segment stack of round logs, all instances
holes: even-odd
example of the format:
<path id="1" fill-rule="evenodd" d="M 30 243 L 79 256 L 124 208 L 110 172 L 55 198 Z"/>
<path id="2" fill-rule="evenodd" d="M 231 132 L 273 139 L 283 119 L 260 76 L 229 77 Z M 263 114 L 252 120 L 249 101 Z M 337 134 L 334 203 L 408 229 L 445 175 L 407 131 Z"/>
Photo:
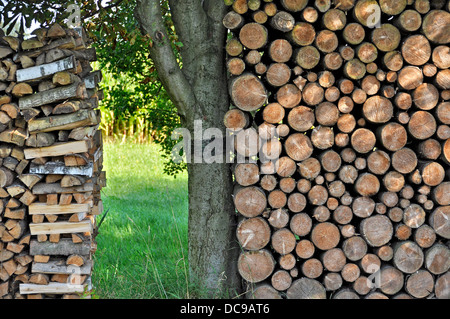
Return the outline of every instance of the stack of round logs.
<path id="1" fill-rule="evenodd" d="M 315 0 L 225 0 L 230 9 L 222 21 L 229 32 L 226 46 L 231 106 L 224 119 L 225 126 L 235 135 L 235 153 L 240 160 L 233 165 L 236 186 L 233 196 L 239 219 L 236 236 L 242 249 L 237 267 L 247 286 L 248 298 L 450 298 L 450 180 L 450 2 L 421 0 Z"/>

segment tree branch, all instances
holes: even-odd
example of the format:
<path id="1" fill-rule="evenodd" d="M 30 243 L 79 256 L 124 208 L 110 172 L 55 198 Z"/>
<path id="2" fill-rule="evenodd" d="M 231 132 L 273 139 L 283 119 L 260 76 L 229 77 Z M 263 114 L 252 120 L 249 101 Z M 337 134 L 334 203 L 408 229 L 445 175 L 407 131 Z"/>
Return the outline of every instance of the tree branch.
<path id="1" fill-rule="evenodd" d="M 152 41 L 152 45 L 150 49 L 150 55 L 154 62 L 160 79 L 173 103 L 177 108 L 180 115 L 184 117 L 195 107 L 196 103 L 195 95 L 191 86 L 181 70 L 172 48 L 162 16 L 159 0 L 137 0 L 137 4 L 135 10 L 135 16 L 140 25 L 142 33 L 148 35 Z"/>

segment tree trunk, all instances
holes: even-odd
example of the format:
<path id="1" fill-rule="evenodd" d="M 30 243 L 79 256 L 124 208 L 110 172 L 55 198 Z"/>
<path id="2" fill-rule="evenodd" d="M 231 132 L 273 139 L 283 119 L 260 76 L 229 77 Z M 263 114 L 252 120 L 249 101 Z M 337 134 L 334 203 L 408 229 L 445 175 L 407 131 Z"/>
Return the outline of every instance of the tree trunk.
<path id="1" fill-rule="evenodd" d="M 226 39 L 226 30 L 223 26 L 222 21 L 227 9 L 223 1 L 215 0 L 191 3 L 193 1 L 169 1 L 173 21 L 180 40 L 183 44 L 181 52 L 184 68 L 181 70 L 172 50 L 158 2 L 145 0 L 141 0 L 137 2 L 135 14 L 143 33 L 149 35 L 153 41 L 150 54 L 158 71 L 160 78 L 172 101 L 176 106 L 181 117 L 183 127 L 187 128 L 192 134 L 195 120 L 202 120 L 203 131 L 209 128 L 220 128 L 223 134 L 225 130 L 223 119 L 229 107 L 225 61 L 223 50 Z M 232 177 L 229 163 L 188 163 L 189 221 L 189 257 L 190 279 L 199 290 L 200 296 L 233 297 L 240 293 L 240 282 L 236 262 L 239 251 L 235 236 L 237 223 L 232 198 Z"/>

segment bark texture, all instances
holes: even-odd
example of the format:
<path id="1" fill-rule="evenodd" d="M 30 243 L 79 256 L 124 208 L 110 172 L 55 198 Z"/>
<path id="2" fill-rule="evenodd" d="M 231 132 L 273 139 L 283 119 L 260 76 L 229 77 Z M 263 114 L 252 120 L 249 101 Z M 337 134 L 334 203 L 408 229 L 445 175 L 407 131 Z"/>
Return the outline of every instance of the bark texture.
<path id="1" fill-rule="evenodd" d="M 143 33 L 149 35 L 153 42 L 150 52 L 161 80 L 178 111 L 184 127 L 193 132 L 194 120 L 202 120 L 203 129 L 218 128 L 225 130 L 223 119 L 228 109 L 229 103 L 224 53 L 226 30 L 221 23 L 226 13 L 225 3 L 220 0 L 209 0 L 201 2 L 192 0 L 180 1 L 169 1 L 172 17 L 179 40 L 183 43 L 181 53 L 183 64 L 182 70 L 174 55 L 163 20 L 159 1 L 141 0 L 137 3 L 135 14 Z M 189 217 L 189 260 L 191 280 L 200 288 L 204 288 L 207 297 L 235 296 L 239 290 L 240 282 L 238 278 L 236 262 L 238 254 L 235 232 L 236 224 L 232 199 L 232 180 L 231 171 L 228 164 L 202 164 L 192 163 L 188 165 Z"/>

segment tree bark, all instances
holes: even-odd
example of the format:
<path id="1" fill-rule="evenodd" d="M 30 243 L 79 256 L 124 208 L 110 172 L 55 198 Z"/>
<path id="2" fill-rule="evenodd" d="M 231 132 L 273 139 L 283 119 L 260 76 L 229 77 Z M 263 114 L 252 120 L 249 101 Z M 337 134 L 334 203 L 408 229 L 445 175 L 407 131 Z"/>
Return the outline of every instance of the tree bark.
<path id="1" fill-rule="evenodd" d="M 202 129 L 219 128 L 224 132 L 223 118 L 229 107 L 229 102 L 224 54 L 221 49 L 225 46 L 226 30 L 221 22 L 226 12 L 226 6 L 222 0 L 192 1 L 169 1 L 172 17 L 179 39 L 183 44 L 181 51 L 183 66 L 182 70 L 174 54 L 164 23 L 159 1 L 139 0 L 135 10 L 135 15 L 140 25 L 142 33 L 148 35 L 153 42 L 149 52 L 155 64 L 160 79 L 177 109 L 184 127 L 193 132 L 194 120 L 202 120 Z M 232 177 L 229 165 L 224 160 L 220 164 L 188 163 L 189 220 L 188 224 L 190 277 L 195 286 L 205 290 L 199 292 L 207 297 L 220 296 L 234 296 L 239 294 L 241 288 L 236 262 L 239 252 L 235 237 L 237 223 L 232 198 Z"/>

